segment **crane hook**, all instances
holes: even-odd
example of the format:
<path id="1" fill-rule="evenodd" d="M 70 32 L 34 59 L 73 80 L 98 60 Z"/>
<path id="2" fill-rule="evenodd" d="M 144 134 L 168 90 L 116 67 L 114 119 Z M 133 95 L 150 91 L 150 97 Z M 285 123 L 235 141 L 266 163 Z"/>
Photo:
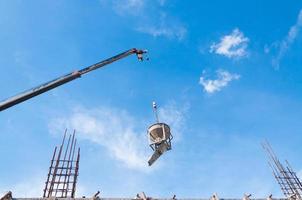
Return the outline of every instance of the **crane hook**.
<path id="1" fill-rule="evenodd" d="M 143 61 L 144 59 L 143 53 L 144 54 L 145 54 L 149 51 L 145 50 L 136 50 L 136 54 L 139 61 Z M 148 56 L 147 58 L 146 56 L 146 60 L 149 60 Z"/>

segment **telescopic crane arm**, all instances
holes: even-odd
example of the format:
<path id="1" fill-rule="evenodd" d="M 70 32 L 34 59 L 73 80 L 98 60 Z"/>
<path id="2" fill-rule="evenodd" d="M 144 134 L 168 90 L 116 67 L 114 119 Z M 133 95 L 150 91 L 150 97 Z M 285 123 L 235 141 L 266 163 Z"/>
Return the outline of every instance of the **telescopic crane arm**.
<path id="1" fill-rule="evenodd" d="M 141 61 L 143 60 L 143 54 L 147 53 L 147 51 L 145 50 L 139 50 L 135 48 L 129 50 L 112 57 L 92 65 L 82 69 L 78 71 L 75 71 L 43 84 L 26 91 L 0 102 L 0 112 L 27 100 L 57 87 L 76 79 L 81 77 L 83 75 L 97 69 L 126 57 L 133 54 L 136 54 L 138 59 Z"/>

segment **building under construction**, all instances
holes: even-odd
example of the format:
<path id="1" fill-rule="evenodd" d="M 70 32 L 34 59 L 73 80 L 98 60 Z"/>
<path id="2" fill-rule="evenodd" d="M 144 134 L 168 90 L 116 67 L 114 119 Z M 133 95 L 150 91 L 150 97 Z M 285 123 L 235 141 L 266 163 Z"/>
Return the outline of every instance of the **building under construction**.
<path id="1" fill-rule="evenodd" d="M 78 147 L 75 130 L 72 134 L 68 134 L 66 129 L 61 144 L 55 147 L 50 163 L 44 188 L 42 197 L 34 198 L 14 198 L 11 191 L 7 192 L 0 200 L 31 200 L 54 199 L 58 199 L 94 200 L 153 200 L 177 200 L 176 194 L 169 198 L 155 198 L 148 196 L 143 192 L 136 194 L 136 198 L 102 198 L 101 194 L 98 190 L 93 196 L 87 198 L 83 196 L 79 198 L 75 196 L 80 165 L 80 147 Z M 285 165 L 281 163 L 268 142 L 264 142 L 262 146 L 266 153 L 268 158 L 269 167 L 271 168 L 273 176 L 279 185 L 285 197 L 286 198 L 273 198 L 272 194 L 260 199 L 263 200 L 287 199 L 292 200 L 300 200 L 302 196 L 302 184 L 295 172 L 290 165 L 288 161 L 285 161 Z M 244 194 L 242 198 L 237 198 L 244 200 L 253 200 L 252 194 Z M 215 194 L 206 200 L 228 200 L 221 198 L 216 194 Z M 200 199 L 184 198 L 186 199 L 177 199 L 179 200 L 204 200 Z M 233 200 L 235 199 L 228 199 Z"/>
<path id="2" fill-rule="evenodd" d="M 12 192 L 7 192 L 0 200 L 29 200 L 52 199 L 73 199 L 82 200 L 86 199 L 93 200 L 132 200 L 125 198 L 118 198 L 114 199 L 110 198 L 102 198 L 100 192 L 96 192 L 92 197 L 86 198 L 79 198 L 75 197 L 80 165 L 80 148 L 78 147 L 75 130 L 72 134 L 68 134 L 66 129 L 60 146 L 55 147 L 51 160 L 43 192 L 43 196 L 38 198 L 14 198 Z M 143 61 L 143 56 L 147 51 L 134 48 L 100 62 L 60 77 L 51 81 L 24 92 L 0 102 L 0 112 L 43 93 L 74 80 L 85 74 L 133 54 L 137 56 L 138 60 Z M 265 142 L 262 146 L 267 154 L 270 168 L 272 169 L 272 173 L 280 187 L 286 199 L 298 200 L 302 200 L 302 184 L 298 177 L 287 160 L 284 165 L 280 162 L 269 143 Z M 150 166 L 163 154 L 167 151 L 171 150 L 171 141 L 173 138 L 169 125 L 165 123 L 160 122 L 157 113 L 157 106 L 154 101 L 153 106 L 156 122 L 148 128 L 149 144 L 153 152 L 148 162 L 149 166 Z M 142 192 L 137 194 L 135 199 L 142 200 L 146 200 L 157 199 L 147 196 Z M 244 200 L 248 200 L 252 197 L 250 194 L 246 194 L 241 198 Z M 216 193 L 209 199 L 214 200 L 218 200 L 220 199 Z M 175 200 L 178 198 L 175 195 L 172 197 L 160 200 Z M 275 199 L 270 195 L 262 199 L 270 200 Z M 190 199 L 181 199 L 184 200 L 192 200 Z"/>

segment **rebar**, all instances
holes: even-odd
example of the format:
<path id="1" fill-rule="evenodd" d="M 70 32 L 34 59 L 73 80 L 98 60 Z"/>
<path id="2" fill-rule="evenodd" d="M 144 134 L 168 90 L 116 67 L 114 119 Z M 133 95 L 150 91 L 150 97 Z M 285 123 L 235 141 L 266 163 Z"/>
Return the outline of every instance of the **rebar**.
<path id="1" fill-rule="evenodd" d="M 55 147 L 48 174 L 43 195 L 43 198 L 57 197 L 58 198 L 75 198 L 76 186 L 79 168 L 80 148 L 78 148 L 76 159 L 75 157 L 76 145 L 75 130 L 72 135 L 69 135 L 66 148 L 65 145 L 64 147 L 67 131 L 66 129 L 64 135 L 62 142 L 60 146 L 59 151 L 57 151 L 58 147 Z M 60 157 L 64 151 L 63 158 Z"/>
<path id="2" fill-rule="evenodd" d="M 266 142 L 261 144 L 263 148 L 267 154 L 268 158 L 268 162 L 273 174 L 283 193 L 287 198 L 292 198 L 301 199 L 302 193 L 302 186 L 301 182 L 294 171 L 293 170 L 288 161 L 285 161 L 286 165 L 283 165 L 279 160 L 273 150 L 270 144 L 266 141 Z"/>

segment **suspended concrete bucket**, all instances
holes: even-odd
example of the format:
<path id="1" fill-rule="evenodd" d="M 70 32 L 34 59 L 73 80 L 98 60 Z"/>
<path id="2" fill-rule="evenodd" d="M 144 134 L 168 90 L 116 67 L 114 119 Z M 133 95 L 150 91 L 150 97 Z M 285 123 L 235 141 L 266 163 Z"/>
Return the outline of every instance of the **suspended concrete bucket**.
<path id="1" fill-rule="evenodd" d="M 152 149 L 154 152 L 148 162 L 149 166 L 150 166 L 165 152 L 169 150 L 171 150 L 171 141 L 173 137 L 170 131 L 170 127 L 167 124 L 158 122 L 157 110 L 156 104 L 154 103 L 153 102 L 153 106 L 157 121 L 155 124 L 151 125 L 148 129 L 149 144 Z"/>

